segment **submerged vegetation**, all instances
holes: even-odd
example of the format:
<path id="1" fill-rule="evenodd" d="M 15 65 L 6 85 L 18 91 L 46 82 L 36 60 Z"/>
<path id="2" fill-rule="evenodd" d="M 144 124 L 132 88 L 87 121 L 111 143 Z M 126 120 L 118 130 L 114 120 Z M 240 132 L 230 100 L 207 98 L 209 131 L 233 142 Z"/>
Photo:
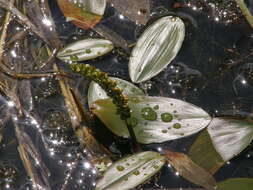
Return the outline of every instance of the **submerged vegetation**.
<path id="1" fill-rule="evenodd" d="M 252 116 L 252 42 L 252 5 L 249 1 L 232 0 L 226 1 L 182 0 L 169 2 L 146 0 L 83 0 L 79 1 L 71 0 L 0 0 L 0 22 L 1 26 L 0 49 L 0 189 L 70 190 L 77 189 L 113 190 L 146 189 L 200 188 L 223 190 L 249 190 L 253 188 L 253 163 L 249 161 L 245 167 L 247 172 L 235 173 L 241 170 L 243 159 L 252 157 L 252 141 L 253 137 Z M 234 173 L 226 168 L 230 165 L 237 167 Z"/>

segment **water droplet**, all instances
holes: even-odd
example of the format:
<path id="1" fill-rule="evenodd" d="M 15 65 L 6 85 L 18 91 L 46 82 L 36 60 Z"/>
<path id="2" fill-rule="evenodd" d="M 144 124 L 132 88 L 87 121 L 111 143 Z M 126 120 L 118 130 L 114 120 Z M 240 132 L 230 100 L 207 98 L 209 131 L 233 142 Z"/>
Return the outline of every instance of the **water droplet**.
<path id="1" fill-rule="evenodd" d="M 154 108 L 156 110 L 160 109 L 159 108 L 159 105 L 155 105 Z"/>
<path id="2" fill-rule="evenodd" d="M 128 119 L 127 122 L 128 124 L 134 127 L 138 124 L 138 122 L 137 118 L 133 117 L 132 117 Z"/>
<path id="3" fill-rule="evenodd" d="M 132 100 L 131 101 L 134 103 L 139 103 L 140 102 L 139 98 L 134 97 L 130 99 Z"/>
<path id="4" fill-rule="evenodd" d="M 77 61 L 79 59 L 78 56 L 74 55 L 71 55 L 70 58 L 72 61 Z"/>
<path id="5" fill-rule="evenodd" d="M 90 54 L 91 53 L 91 49 L 87 49 L 86 48 L 85 53 Z"/>
<path id="6" fill-rule="evenodd" d="M 153 121 L 157 119 L 157 115 L 155 111 L 150 107 L 146 107 L 141 110 L 142 116 L 145 120 Z"/>
<path id="7" fill-rule="evenodd" d="M 135 175 L 139 175 L 141 173 L 137 170 L 132 173 Z"/>
<path id="8" fill-rule="evenodd" d="M 116 167 L 118 171 L 123 171 L 125 168 L 122 166 L 120 165 Z"/>
<path id="9" fill-rule="evenodd" d="M 178 129 L 182 128 L 181 127 L 181 124 L 177 123 L 176 122 L 173 126 L 173 128 Z"/>
<path id="10" fill-rule="evenodd" d="M 167 133 L 169 131 L 165 130 L 162 130 L 162 133 Z"/>
<path id="11" fill-rule="evenodd" d="M 173 116 L 169 113 L 162 113 L 161 116 L 161 120 L 164 122 L 171 122 L 173 120 Z"/>
<path id="12" fill-rule="evenodd" d="M 69 49 L 64 52 L 66 53 L 72 53 L 72 51 L 73 50 Z"/>
<path id="13" fill-rule="evenodd" d="M 174 22 L 178 19 L 176 17 L 172 17 L 171 20 L 173 22 Z"/>

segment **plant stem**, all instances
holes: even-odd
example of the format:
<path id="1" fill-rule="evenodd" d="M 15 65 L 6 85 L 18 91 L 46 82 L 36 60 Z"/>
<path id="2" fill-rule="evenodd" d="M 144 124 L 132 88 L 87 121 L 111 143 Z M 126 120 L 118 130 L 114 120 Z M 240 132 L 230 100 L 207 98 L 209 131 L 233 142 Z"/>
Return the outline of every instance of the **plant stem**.
<path id="1" fill-rule="evenodd" d="M 253 17 L 249 10 L 244 2 L 244 0 L 235 0 L 238 5 L 240 8 L 243 14 L 252 28 L 253 28 Z"/>
<path id="2" fill-rule="evenodd" d="M 28 17 L 23 14 L 11 3 L 5 0 L 0 0 L 0 7 L 1 7 L 5 9 L 10 12 L 18 18 L 17 21 L 21 23 L 22 24 L 26 25 L 28 28 L 29 29 L 42 39 L 43 39 L 48 45 L 49 43 L 47 39 L 43 33 L 37 29 L 37 27 L 32 23 L 31 22 Z"/>
<path id="3" fill-rule="evenodd" d="M 125 121 L 130 135 L 132 140 L 134 144 L 135 151 L 139 151 L 141 150 L 139 145 L 134 131 L 132 125 L 127 122 L 127 118 L 128 119 L 131 117 L 130 110 L 128 103 L 128 99 L 122 94 L 122 90 L 118 88 L 117 87 L 117 83 L 109 78 L 107 74 L 94 67 L 87 64 L 83 64 L 73 63 L 69 66 L 73 71 L 82 75 L 86 78 L 95 82 L 99 84 L 104 91 L 105 89 L 105 91 L 110 98 L 112 98 L 113 103 L 115 104 L 117 108 L 117 112 L 120 116 L 121 119 Z"/>

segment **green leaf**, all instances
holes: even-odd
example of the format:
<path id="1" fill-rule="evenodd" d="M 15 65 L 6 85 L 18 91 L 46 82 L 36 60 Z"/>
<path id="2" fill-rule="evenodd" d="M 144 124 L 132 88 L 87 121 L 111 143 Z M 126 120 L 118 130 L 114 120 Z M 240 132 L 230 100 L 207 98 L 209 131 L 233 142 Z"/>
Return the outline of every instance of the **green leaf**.
<path id="1" fill-rule="evenodd" d="M 185 33 L 185 27 L 183 21 L 179 18 L 171 16 L 167 16 L 160 19 L 150 26 L 144 32 L 138 40 L 136 45 L 132 52 L 130 59 L 129 66 L 129 71 L 130 77 L 133 82 L 138 83 L 145 81 L 153 77 L 159 73 L 175 58 L 181 47 L 184 39 Z"/>
<path id="2" fill-rule="evenodd" d="M 232 178 L 234 179 L 229 179 L 225 181 L 218 183 L 218 188 L 216 189 L 221 190 L 252 190 L 253 188 L 253 178 Z"/>
<path id="3" fill-rule="evenodd" d="M 72 61 L 83 61 L 93 59 L 101 56 L 106 54 L 111 51 L 114 47 L 112 43 L 108 40 L 102 39 L 84 39 L 86 40 L 81 40 L 68 45 L 65 48 L 58 52 L 57 57 L 63 61 L 67 62 Z"/>
<path id="4" fill-rule="evenodd" d="M 129 106 L 132 110 L 131 114 L 131 118 L 129 119 L 134 129 L 138 142 L 146 144 L 151 143 L 159 143 L 170 140 L 177 139 L 196 133 L 201 130 L 205 128 L 211 121 L 211 117 L 202 109 L 196 106 L 186 102 L 177 99 L 160 97 L 136 96 L 132 97 L 129 97 Z M 112 102 L 108 98 L 103 100 L 99 100 L 93 103 L 91 107 L 91 111 L 114 133 L 119 136 L 127 138 L 129 137 L 129 135 L 125 122 L 121 120 L 119 116 L 116 113 L 116 108 Z"/>
<path id="5" fill-rule="evenodd" d="M 68 21 L 70 21 L 77 26 L 83 29 L 86 29 L 94 27 L 102 18 L 103 15 L 105 11 L 106 5 L 106 0 L 84 0 L 80 1 L 72 0 L 57 0 L 57 2 L 61 10 Z"/>
<path id="6" fill-rule="evenodd" d="M 224 161 L 228 161 L 229 160 L 240 153 L 243 150 L 250 144 L 253 138 L 253 127 L 252 123 L 245 120 L 241 120 L 222 118 L 214 118 L 210 124 L 207 129 L 210 136 L 212 140 L 213 145 Z"/>
<path id="7" fill-rule="evenodd" d="M 122 159 L 118 161 L 109 167 L 102 178 L 97 182 L 96 190 L 126 190 L 131 189 L 146 181 L 159 171 L 165 163 L 165 159 L 166 158 L 155 152 L 148 151 L 139 153 L 133 155 Z"/>
<path id="8" fill-rule="evenodd" d="M 188 180 L 197 185 L 199 185 L 208 189 L 214 189 L 215 185 L 216 187 L 216 182 L 213 176 L 208 172 L 199 166 L 195 163 L 186 155 L 182 153 L 174 152 L 167 150 L 165 152 L 165 156 L 166 156 L 169 162 L 181 176 Z"/>
<path id="9" fill-rule="evenodd" d="M 144 92 L 140 89 L 131 83 L 127 81 L 118 78 L 112 77 L 109 78 L 117 82 L 117 87 L 123 90 L 123 92 L 122 93 L 127 96 L 134 95 L 144 95 Z M 106 93 L 97 83 L 93 82 L 91 82 L 89 87 L 88 94 L 88 103 L 90 107 L 93 101 L 94 102 L 99 99 L 105 99 L 109 98 L 106 94 Z"/>
<path id="10" fill-rule="evenodd" d="M 189 153 L 188 151 L 188 156 L 197 164 L 212 174 L 216 173 L 225 162 L 223 160 L 219 154 L 215 149 L 213 145 L 210 137 L 206 129 L 205 131 L 202 131 L 193 144 L 190 148 Z"/>

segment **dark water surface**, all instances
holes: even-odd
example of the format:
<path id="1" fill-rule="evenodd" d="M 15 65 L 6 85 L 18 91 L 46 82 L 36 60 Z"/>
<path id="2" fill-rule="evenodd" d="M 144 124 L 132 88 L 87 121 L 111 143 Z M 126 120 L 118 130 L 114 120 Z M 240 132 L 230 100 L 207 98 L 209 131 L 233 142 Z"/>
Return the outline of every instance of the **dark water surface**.
<path id="1" fill-rule="evenodd" d="M 184 20 L 186 28 L 186 38 L 178 55 L 164 71 L 149 81 L 139 85 L 150 95 L 178 98 L 201 107 L 211 115 L 224 116 L 252 117 L 253 103 L 253 57 L 246 57 L 253 49 L 253 35 L 252 30 L 233 1 L 176 0 L 172 1 L 164 0 L 153 0 L 152 5 L 151 18 L 147 25 L 163 15 L 177 15 Z M 61 189 L 68 173 L 74 174 L 65 189 L 92 189 L 95 183 L 96 173 L 93 166 L 89 163 L 88 153 L 79 148 L 79 144 L 70 127 L 71 125 L 57 81 L 53 78 L 43 78 L 30 81 L 18 81 L 18 85 L 30 90 L 19 91 L 19 94 L 26 110 L 32 110 L 35 118 L 16 119 L 11 109 L 5 96 L 0 97 L 0 117 L 3 118 L 7 111 L 13 117 L 0 128 L 3 133 L 4 140 L 0 148 L 0 162 L 3 167 L 16 169 L 17 175 L 11 171 L 8 177 L 3 178 L 0 167 L 0 189 L 32 189 L 31 181 L 27 176 L 17 150 L 17 143 L 14 128 L 17 124 L 22 126 L 33 142 L 35 147 L 42 155 L 43 162 L 47 167 L 51 174 L 49 182 L 53 190 Z M 251 144 L 246 150 L 226 164 L 214 175 L 217 181 L 238 177 L 253 177 L 253 148 Z M 146 26 L 141 26 L 120 15 L 114 8 L 108 5 L 106 15 L 101 24 L 112 29 L 131 43 L 135 42 Z M 98 36 L 93 30 L 84 31 L 67 22 L 59 10 L 55 1 L 51 0 L 50 5 L 59 35 L 63 43 L 67 43 L 93 36 Z M 114 52 L 102 58 L 89 62 L 97 67 L 113 76 L 129 80 L 128 71 L 128 53 L 119 54 L 118 50 L 114 50 Z M 162 169 L 161 176 L 140 188 L 164 188 L 197 187 L 176 175 L 174 170 L 166 166 Z M 99 141 L 109 147 L 113 147 L 122 154 L 130 153 L 130 146 L 128 141 L 124 139 L 117 139 L 97 121 L 96 134 Z M 148 145 L 144 149 L 170 148 L 174 150 L 186 152 L 197 135 L 157 145 Z M 31 64 L 24 66 L 29 69 L 33 64 L 27 53 L 20 46 L 13 46 L 19 57 L 13 59 L 17 63 L 24 61 Z M 83 98 L 82 103 L 86 102 L 85 98 L 87 91 L 87 81 L 75 75 L 75 80 L 72 81 L 74 87 L 78 88 Z M 39 47 L 38 40 L 32 37 L 27 42 Z M 23 27 L 14 22 L 12 31 L 18 30 L 17 27 Z M 240 64 L 231 65 L 232 61 L 236 62 L 240 59 Z M 11 53 L 12 49 L 8 49 L 6 54 Z M 76 154 L 82 155 L 77 159 Z M 68 70 L 66 66 L 59 62 L 64 67 Z"/>

